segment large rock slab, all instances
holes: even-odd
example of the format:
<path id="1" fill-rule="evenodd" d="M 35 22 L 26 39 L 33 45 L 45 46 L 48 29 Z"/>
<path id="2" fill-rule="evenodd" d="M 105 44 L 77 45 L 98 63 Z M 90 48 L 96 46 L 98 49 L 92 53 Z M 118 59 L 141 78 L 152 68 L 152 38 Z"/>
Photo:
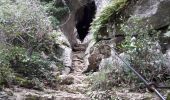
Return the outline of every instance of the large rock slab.
<path id="1" fill-rule="evenodd" d="M 136 16 L 142 19 L 143 19 L 143 21 L 151 25 L 153 25 L 151 26 L 155 29 L 158 29 L 168 25 L 170 24 L 170 0 L 139 0 L 136 5 L 135 4 L 134 10 L 132 15 Z"/>
<path id="2" fill-rule="evenodd" d="M 85 57 L 84 59 L 86 70 L 84 71 L 85 73 L 91 71 L 98 71 L 100 68 L 99 69 L 101 61 L 104 59 L 106 59 L 110 57 L 112 53 L 112 49 L 113 45 L 114 45 L 113 40 L 109 40 L 111 41 L 101 41 L 98 43 L 96 45 L 94 41 L 91 41 L 89 45 L 89 46 L 86 51 L 85 53 Z"/>

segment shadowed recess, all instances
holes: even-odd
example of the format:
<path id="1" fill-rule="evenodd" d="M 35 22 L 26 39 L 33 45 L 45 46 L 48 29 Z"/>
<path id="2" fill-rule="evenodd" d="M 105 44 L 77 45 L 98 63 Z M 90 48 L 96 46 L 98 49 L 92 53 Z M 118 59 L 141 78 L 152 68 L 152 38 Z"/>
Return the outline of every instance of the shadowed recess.
<path id="1" fill-rule="evenodd" d="M 96 11 L 96 7 L 95 2 L 91 2 L 81 8 L 76 12 L 76 16 L 77 20 L 76 26 L 78 34 L 78 37 L 82 42 L 86 36 L 87 35 L 89 30 L 90 24 L 92 21 L 95 15 Z"/>

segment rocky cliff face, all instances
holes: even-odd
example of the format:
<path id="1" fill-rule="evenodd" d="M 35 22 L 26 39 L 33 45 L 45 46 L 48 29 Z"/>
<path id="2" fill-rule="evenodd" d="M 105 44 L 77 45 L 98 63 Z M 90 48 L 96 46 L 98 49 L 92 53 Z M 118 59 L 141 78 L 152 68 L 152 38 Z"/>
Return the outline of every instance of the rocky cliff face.
<path id="1" fill-rule="evenodd" d="M 140 1 L 136 4 L 134 8 L 135 8 L 132 15 L 138 16 L 139 17 L 143 19 L 144 19 L 145 23 L 146 21 L 147 23 L 152 25 L 154 29 L 158 29 L 166 26 L 170 24 L 170 8 L 169 4 L 170 6 L 170 1 L 168 0 L 143 0 L 141 1 Z"/>
<path id="2" fill-rule="evenodd" d="M 95 16 L 97 17 L 100 13 L 104 7 L 105 7 L 109 4 L 111 0 L 75 0 L 73 1 L 69 0 L 67 1 L 66 2 L 66 3 L 70 10 L 70 14 L 66 17 L 68 18 L 63 18 L 65 19 L 62 25 L 63 26 L 60 26 L 61 29 L 63 33 L 64 33 L 68 40 L 72 48 L 73 47 L 78 43 L 80 43 L 80 39 L 79 41 L 78 36 L 79 38 L 78 34 L 78 30 L 76 25 L 82 20 L 89 19 L 89 18 L 87 17 L 91 15 L 86 16 L 86 18 L 84 19 L 82 19 L 84 15 L 85 14 L 89 14 L 89 13 L 93 14 L 97 13 L 96 14 Z M 92 34 L 87 31 L 88 32 L 84 34 L 86 34 L 89 35 L 85 37 L 84 42 L 85 43 L 89 42 L 92 38 Z M 90 12 L 90 10 L 85 13 L 85 8 L 87 6 L 91 5 L 90 6 L 96 6 L 94 7 L 89 8 L 91 7 L 88 8 L 92 10 Z M 92 19 L 93 17 L 90 17 L 90 20 L 93 20 Z M 89 22 L 88 24 L 90 25 L 91 21 L 90 21 Z M 96 3 L 93 5 L 92 4 L 92 3 Z M 89 30 L 89 28 L 86 29 Z M 82 34 L 83 34 L 83 33 L 79 33 Z M 86 25 L 85 27 L 87 27 Z M 85 28 L 84 30 L 86 30 Z M 94 13 L 91 13 L 92 12 Z M 83 31 L 83 28 L 82 29 Z"/>
<path id="3" fill-rule="evenodd" d="M 130 61 L 129 60 L 130 56 L 124 52 L 123 53 L 115 48 L 121 41 L 125 39 L 125 35 L 121 35 L 120 24 L 126 24 L 130 26 L 135 26 L 138 24 L 142 25 L 140 26 L 150 25 L 157 31 L 161 32 L 160 36 L 160 40 L 154 45 L 155 51 L 150 51 L 154 54 L 159 53 L 163 54 L 162 59 L 166 59 L 166 63 L 160 63 L 160 59 L 153 63 L 159 64 L 162 66 L 166 65 L 165 67 L 170 70 L 170 6 L 170 0 L 128 0 L 122 9 L 114 9 L 113 13 L 110 11 L 113 15 L 105 24 L 106 27 L 101 30 L 99 34 L 101 38 L 97 42 L 95 39 L 94 34 L 91 30 L 90 25 L 94 22 L 93 18 L 94 19 L 101 17 L 102 12 L 115 0 L 64 0 L 70 11 L 69 15 L 63 17 L 62 25 L 60 25 L 61 32 L 63 33 L 58 36 L 56 40 L 57 44 L 56 53 L 59 61 L 62 61 L 65 68 L 62 73 L 58 78 L 58 69 L 55 69 L 53 73 L 57 76 L 57 80 L 59 84 L 57 91 L 53 90 L 36 91 L 20 89 L 16 88 L 15 91 L 14 96 L 18 96 L 16 98 L 40 99 L 63 100 L 65 99 L 70 100 L 90 100 L 90 98 L 85 96 L 86 92 L 89 92 L 90 95 L 93 95 L 92 91 L 87 89 L 92 86 L 88 78 L 92 76 L 83 74 L 92 71 L 94 72 L 101 71 L 93 74 L 99 74 L 104 69 L 104 74 L 107 74 L 109 78 L 103 80 L 101 79 L 103 83 L 99 84 L 101 80 L 97 80 L 97 85 L 102 85 L 106 86 L 111 84 L 111 89 L 116 86 L 120 87 L 121 81 L 120 77 L 126 77 L 119 74 L 120 73 L 129 72 L 129 69 L 124 67 L 125 65 L 120 59 L 117 55 L 118 55 L 130 65 Z M 153 98 L 141 93 L 135 94 L 131 94 L 126 88 L 117 92 L 118 90 L 114 89 L 110 91 L 102 91 L 101 97 L 99 91 L 95 91 L 97 96 L 93 98 L 100 98 L 97 100 L 111 100 L 112 97 L 121 97 L 126 100 L 134 99 L 137 100 Z M 135 23 L 137 24 L 131 23 L 130 19 L 136 16 L 142 20 L 142 23 Z M 149 62 L 147 71 L 148 71 L 152 74 L 157 74 L 159 73 L 154 73 L 152 69 L 148 68 L 154 64 Z M 3 96 L 5 94 L 1 93 L 0 99 L 6 99 L 7 95 Z M 123 81 L 126 85 L 132 83 L 129 78 L 128 84 L 125 78 Z M 57 68 L 54 63 L 50 66 Z M 107 77 L 106 75 L 102 76 L 101 74 L 100 78 Z M 6 90 L 9 95 L 12 91 Z M 135 40 L 136 33 L 131 42 Z M 123 22 L 119 17 L 123 16 Z M 107 69 L 108 65 L 112 69 Z M 110 75 L 109 71 L 113 71 Z M 136 81 L 136 78 L 131 80 Z M 161 69 L 157 67 L 158 71 Z M 115 81 L 109 81 L 113 79 Z M 93 80 L 92 83 L 96 83 Z M 107 33 L 105 36 L 105 32 Z M 20 95 L 24 97 L 20 97 Z M 118 0 L 116 1 L 122 1 Z"/>
<path id="4" fill-rule="evenodd" d="M 158 30 L 162 28 L 166 27 L 170 25 L 170 11 L 169 6 L 170 1 L 168 0 L 141 0 L 136 2 L 135 2 L 132 4 L 126 5 L 126 8 L 122 11 L 122 15 L 123 14 L 127 17 L 124 22 L 129 21 L 127 20 L 131 18 L 127 16 L 135 16 L 143 20 L 141 24 L 147 25 L 151 25 L 153 28 L 154 29 Z M 97 51 L 92 53 L 90 51 L 95 49 L 100 50 L 99 48 L 104 46 L 109 45 L 111 49 L 114 45 L 115 45 L 116 41 L 121 41 L 118 39 L 122 37 L 118 37 L 112 38 L 114 37 L 107 37 L 111 39 L 107 40 L 102 40 L 96 44 L 94 42 L 90 42 L 88 47 L 86 51 L 86 55 L 87 55 L 85 59 L 86 65 L 86 67 L 91 66 L 87 58 L 92 57 L 90 56 L 96 54 L 98 57 L 100 54 L 103 56 L 105 55 L 98 52 Z M 101 2 L 98 2 L 101 0 L 96 0 L 97 10 L 96 17 L 98 17 L 98 15 L 105 7 L 105 3 L 107 4 L 111 2 L 109 1 L 106 2 L 105 0 Z M 112 59 L 114 58 L 110 55 L 111 56 L 104 57 L 99 61 L 97 62 L 101 62 L 101 65 L 105 65 L 107 62 L 104 61 L 107 59 Z M 116 30 L 120 30 L 116 27 L 114 25 L 112 29 L 114 30 L 113 33 L 109 33 L 112 34 L 118 34 L 121 32 Z M 92 40 L 89 38 L 92 38 L 92 34 L 90 37 L 90 35 L 86 37 L 90 40 Z M 117 24 L 117 22 L 113 22 L 112 25 Z M 169 45 L 168 44 L 168 39 L 165 44 Z M 164 32 L 160 33 L 163 34 Z M 113 52 L 112 55 L 114 54 Z M 100 65 L 99 63 L 98 65 Z"/>
<path id="5" fill-rule="evenodd" d="M 85 6 L 87 6 L 93 2 L 92 0 L 69 0 L 66 2 L 70 10 L 70 14 L 68 16 L 67 20 L 65 22 L 61 27 L 61 29 L 67 38 L 72 48 L 77 44 L 81 41 L 78 38 L 78 31 L 76 27 L 77 23 L 82 20 L 83 17 L 85 12 Z"/>
<path id="6" fill-rule="evenodd" d="M 105 60 L 112 59 L 116 59 L 113 56 L 115 51 L 112 51 L 112 49 L 108 49 L 112 48 L 124 38 L 124 36 L 119 35 L 121 32 L 117 24 L 129 23 L 132 23 L 128 20 L 131 19 L 131 16 L 135 16 L 141 19 L 144 26 L 149 25 L 153 27 L 153 29 L 159 30 L 162 31 L 161 35 L 163 38 L 161 42 L 160 43 L 165 52 L 162 53 L 166 53 L 168 56 L 168 48 L 169 39 L 164 40 L 163 34 L 169 29 L 165 28 L 170 25 L 170 1 L 168 0 L 145 0 L 135 1 L 135 2 L 132 0 L 127 3 L 125 8 L 123 8 L 120 15 L 124 16 L 126 17 L 123 22 L 119 22 L 115 21 L 109 23 L 112 31 L 108 33 L 107 40 L 104 39 L 97 43 L 94 40 L 93 33 L 88 33 L 89 28 L 82 28 L 80 29 L 84 31 L 86 29 L 87 33 L 85 34 L 81 32 L 81 33 L 78 33 L 78 30 L 76 26 L 78 22 L 86 19 L 85 17 L 83 20 L 84 12 L 84 6 L 89 6 L 87 5 L 94 1 L 96 8 L 95 14 L 95 18 L 100 17 L 101 12 L 113 1 L 111 0 L 82 0 L 84 1 L 78 0 L 74 0 L 76 1 L 68 1 L 67 3 L 71 9 L 72 10 L 69 17 L 68 18 L 67 22 L 62 26 L 61 25 L 61 29 L 67 38 L 72 48 L 74 48 L 76 45 L 81 43 L 79 37 L 79 35 L 83 34 L 85 37 L 82 42 L 83 44 L 87 44 L 88 45 L 85 53 L 85 58 L 84 58 L 86 69 L 90 66 L 94 66 L 94 62 L 95 63 L 97 62 L 99 63 L 95 65 L 97 67 L 102 66 L 106 64 Z M 101 50 L 106 47 L 109 47 L 106 51 L 108 51 L 104 53 L 103 54 Z M 94 58 L 94 55 L 96 60 L 93 59 L 93 63 L 91 60 L 89 63 L 89 59 Z M 115 36 L 115 37 L 112 36 L 116 35 Z M 117 19 L 119 18 L 114 18 Z M 99 58 L 101 59 L 96 59 Z"/>

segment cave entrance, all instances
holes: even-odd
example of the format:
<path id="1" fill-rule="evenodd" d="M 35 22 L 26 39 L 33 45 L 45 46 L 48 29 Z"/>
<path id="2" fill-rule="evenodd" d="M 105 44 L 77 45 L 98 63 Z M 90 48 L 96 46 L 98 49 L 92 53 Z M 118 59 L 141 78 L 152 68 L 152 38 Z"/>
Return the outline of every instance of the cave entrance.
<path id="1" fill-rule="evenodd" d="M 94 1 L 92 2 L 91 2 L 87 4 L 81 8 L 76 12 L 76 16 L 77 20 L 76 26 L 78 34 L 78 39 L 80 39 L 80 41 L 83 41 L 84 39 L 87 35 L 89 30 L 90 24 L 92 21 L 95 15 L 96 11 L 96 6 Z"/>

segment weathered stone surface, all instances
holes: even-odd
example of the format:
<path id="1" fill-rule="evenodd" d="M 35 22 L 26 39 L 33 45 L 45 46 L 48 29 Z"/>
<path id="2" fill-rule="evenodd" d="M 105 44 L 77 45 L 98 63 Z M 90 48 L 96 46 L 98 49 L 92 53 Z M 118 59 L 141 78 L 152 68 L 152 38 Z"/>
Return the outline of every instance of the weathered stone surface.
<path id="1" fill-rule="evenodd" d="M 76 39 L 77 33 L 76 34 L 77 30 L 75 28 L 75 23 L 76 25 L 75 18 L 75 13 L 71 13 L 67 21 L 68 22 L 63 23 L 65 24 L 60 27 L 62 31 L 67 38 L 69 42 L 72 47 L 76 44 L 77 44 L 77 37 Z"/>
<path id="2" fill-rule="evenodd" d="M 6 97 L 1 98 L 0 96 L 0 100 L 90 100 L 90 98 L 86 97 L 82 94 L 76 93 L 70 93 L 63 91 L 59 91 L 48 89 L 44 90 L 46 91 L 29 90 L 29 89 L 16 88 L 14 89 L 15 93 L 14 91 L 14 96 L 9 97 L 9 96 L 5 98 Z"/>
<path id="3" fill-rule="evenodd" d="M 7 93 L 3 92 L 0 92 L 0 99 L 3 100 L 7 100 L 8 98 L 8 97 Z"/>
<path id="4" fill-rule="evenodd" d="M 155 29 L 158 29 L 168 25 L 170 24 L 170 0 L 139 0 L 136 5 L 135 5 L 133 14 L 131 14 L 141 18 L 147 23 L 151 25 L 153 25 L 151 26 Z"/>
<path id="5" fill-rule="evenodd" d="M 105 59 L 109 58 L 112 54 L 112 50 L 113 44 L 114 46 L 113 40 L 107 40 L 105 41 L 100 41 L 99 43 L 95 44 L 94 45 L 94 41 L 91 41 L 88 48 L 86 50 L 85 56 L 86 55 L 84 59 L 85 63 L 86 71 L 84 72 L 94 71 L 96 71 L 101 68 L 98 67 L 101 66 L 101 60 L 104 64 L 106 62 L 102 60 Z"/>
<path id="6" fill-rule="evenodd" d="M 92 70 L 93 71 L 97 71 L 99 67 L 99 64 L 102 58 L 102 55 L 101 55 L 97 46 L 93 44 L 94 42 L 93 41 L 91 42 L 92 44 L 90 44 L 85 53 L 85 55 L 86 55 L 84 59 L 85 63 L 86 71 L 85 69 L 84 73 L 88 72 Z"/>
<path id="7" fill-rule="evenodd" d="M 111 54 L 109 57 L 105 58 L 104 57 L 100 63 L 99 68 L 101 71 L 103 69 L 116 70 L 120 72 L 124 71 L 122 70 L 127 70 L 124 63 L 123 62 L 118 56 L 116 53 L 117 52 L 113 49 L 112 49 L 110 54 Z M 124 61 L 125 57 L 126 56 L 121 56 L 124 54 L 120 54 L 122 55 L 119 55 Z"/>
<path id="8" fill-rule="evenodd" d="M 166 68 L 167 66 L 168 68 L 168 72 L 170 72 L 170 48 L 167 50 L 166 51 L 165 56 L 164 56 L 167 61 L 165 61 Z"/>
<path id="9" fill-rule="evenodd" d="M 90 64 L 89 63 L 88 59 L 91 54 L 90 53 L 90 52 L 93 47 L 95 43 L 95 41 L 91 41 L 88 43 L 88 47 L 86 48 L 84 60 L 85 68 L 88 68 L 86 67 Z"/>
<path id="10" fill-rule="evenodd" d="M 96 15 L 98 16 L 99 12 L 100 14 L 104 7 L 105 7 L 113 0 L 94 0 L 96 4 L 97 8 L 97 11 Z"/>
<path id="11" fill-rule="evenodd" d="M 70 66 L 71 68 L 72 60 L 72 52 L 71 48 L 65 47 L 63 47 L 64 49 L 62 57 L 64 65 L 66 66 Z"/>
<path id="12" fill-rule="evenodd" d="M 62 33 L 58 35 L 56 41 L 57 39 L 58 47 L 56 51 L 55 51 L 57 55 L 58 58 L 62 61 L 63 61 L 63 65 L 66 66 L 67 66 L 71 67 L 72 61 L 72 50 L 70 46 L 69 42 L 64 34 L 62 34 Z"/>
<path id="13" fill-rule="evenodd" d="M 67 74 L 71 73 L 72 70 L 71 67 L 66 66 L 62 69 L 62 73 L 60 74 L 65 75 L 69 75 Z"/>
<path id="14" fill-rule="evenodd" d="M 93 1 L 91 0 L 66 0 L 66 1 L 68 5 L 71 10 L 69 15 L 68 16 L 67 21 L 66 19 L 64 23 L 63 21 L 63 23 L 60 27 L 63 33 L 64 33 L 68 40 L 72 48 L 73 47 L 78 43 L 77 34 L 76 23 L 82 18 L 83 14 L 83 9 L 80 9 L 89 2 Z"/>

